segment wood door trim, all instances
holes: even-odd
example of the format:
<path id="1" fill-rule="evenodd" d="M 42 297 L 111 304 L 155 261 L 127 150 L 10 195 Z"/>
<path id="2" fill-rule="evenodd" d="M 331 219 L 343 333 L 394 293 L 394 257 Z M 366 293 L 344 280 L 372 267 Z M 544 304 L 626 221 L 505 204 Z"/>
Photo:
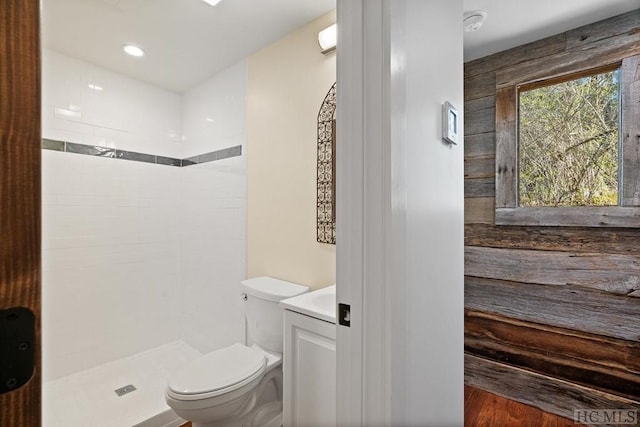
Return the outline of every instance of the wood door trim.
<path id="1" fill-rule="evenodd" d="M 38 0 L 5 1 L 0 8 L 0 310 L 16 306 L 27 307 L 35 313 L 37 326 L 35 347 L 36 361 L 34 375 L 26 385 L 14 391 L 0 395 L 0 425 L 8 427 L 15 426 L 39 426 L 41 422 L 41 360 L 40 309 L 41 263 L 40 236 L 41 232 L 40 181 L 41 177 L 40 72 L 40 17 Z"/>

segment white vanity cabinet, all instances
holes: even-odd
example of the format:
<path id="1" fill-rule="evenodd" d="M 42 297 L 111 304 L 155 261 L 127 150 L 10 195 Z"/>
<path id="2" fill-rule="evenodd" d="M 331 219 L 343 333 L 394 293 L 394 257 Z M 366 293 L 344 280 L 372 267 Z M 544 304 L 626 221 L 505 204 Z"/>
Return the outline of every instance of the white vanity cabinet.
<path id="1" fill-rule="evenodd" d="M 297 307 L 292 303 L 284 303 L 284 350 L 283 373 L 283 427 L 332 427 L 336 425 L 336 327 L 334 323 L 294 311 Z M 320 316 L 330 320 L 332 317 Z M 294 302 L 297 297 L 289 300 Z"/>

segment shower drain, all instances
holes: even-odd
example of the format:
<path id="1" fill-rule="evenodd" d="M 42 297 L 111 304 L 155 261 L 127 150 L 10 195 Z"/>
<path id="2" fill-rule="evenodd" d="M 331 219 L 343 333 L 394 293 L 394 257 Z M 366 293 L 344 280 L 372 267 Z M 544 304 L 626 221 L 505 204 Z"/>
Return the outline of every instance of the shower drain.
<path id="1" fill-rule="evenodd" d="M 114 390 L 118 397 L 120 397 L 132 392 L 136 390 L 135 386 L 130 384 Z"/>

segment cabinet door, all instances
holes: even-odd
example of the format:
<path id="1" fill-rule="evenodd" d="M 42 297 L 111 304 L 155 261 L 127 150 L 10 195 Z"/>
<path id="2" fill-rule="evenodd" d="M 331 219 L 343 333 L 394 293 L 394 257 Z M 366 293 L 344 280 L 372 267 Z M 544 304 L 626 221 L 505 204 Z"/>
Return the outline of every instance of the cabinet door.
<path id="1" fill-rule="evenodd" d="M 336 328 L 334 324 L 286 310 L 285 315 L 284 387 L 283 402 L 283 422 L 285 427 L 332 427 L 336 425 Z"/>

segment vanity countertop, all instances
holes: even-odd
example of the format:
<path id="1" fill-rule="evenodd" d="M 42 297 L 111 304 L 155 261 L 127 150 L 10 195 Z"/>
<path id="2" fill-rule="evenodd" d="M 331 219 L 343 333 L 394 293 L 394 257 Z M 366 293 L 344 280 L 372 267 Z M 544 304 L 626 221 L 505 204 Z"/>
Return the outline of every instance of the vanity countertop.
<path id="1" fill-rule="evenodd" d="M 332 285 L 318 290 L 303 294 L 290 298 L 282 300 L 280 304 L 283 308 L 335 324 L 336 322 L 336 285 Z"/>

